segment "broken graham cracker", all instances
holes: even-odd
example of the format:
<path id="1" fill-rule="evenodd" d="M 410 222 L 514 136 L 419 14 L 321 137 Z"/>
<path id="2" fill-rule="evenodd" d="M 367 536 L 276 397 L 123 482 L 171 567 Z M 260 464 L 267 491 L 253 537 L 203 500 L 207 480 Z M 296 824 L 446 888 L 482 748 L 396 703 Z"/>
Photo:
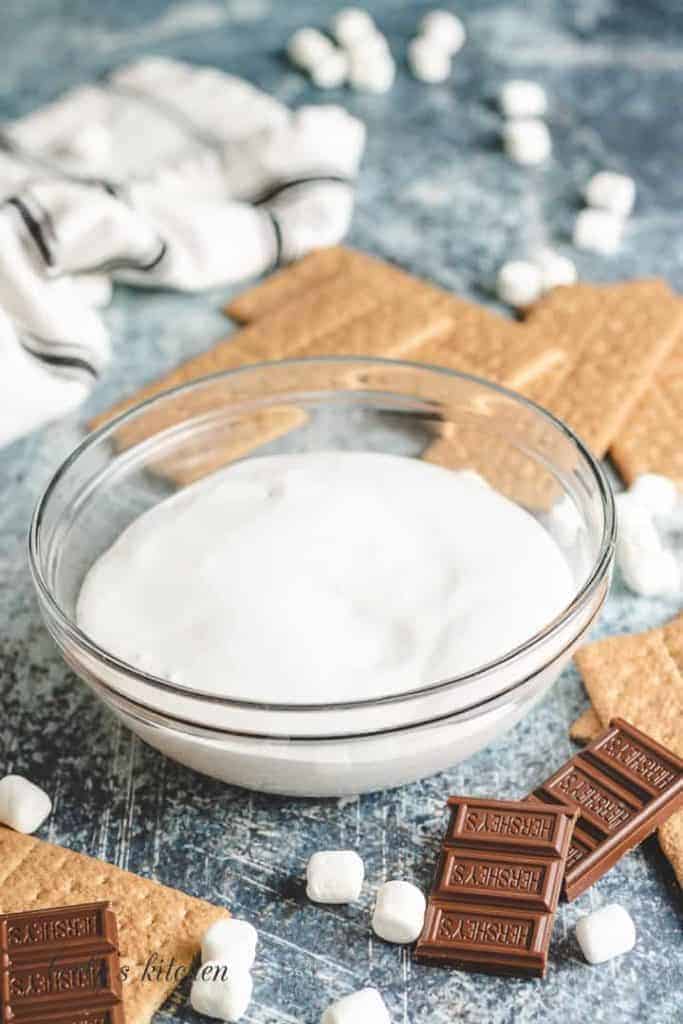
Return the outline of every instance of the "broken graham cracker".
<path id="1" fill-rule="evenodd" d="M 366 254 L 339 247 L 317 251 L 237 297 L 227 308 L 232 315 L 250 321 L 248 326 L 95 419 L 94 427 L 151 395 L 203 375 L 256 362 L 325 355 L 367 355 L 401 357 L 484 377 L 530 396 L 567 421 L 599 457 L 604 454 L 634 408 L 683 327 L 683 305 L 661 281 L 647 281 L 599 287 L 584 284 L 555 290 L 536 306 L 521 324 L 449 293 Z M 499 474 L 492 465 L 488 478 L 514 497 L 523 473 L 510 464 L 507 450 Z M 519 499 L 542 508 L 549 504 L 546 483 L 524 478 Z M 439 437 L 434 461 L 457 466 L 464 456 L 448 452 L 448 437 Z M 136 440 L 161 428 L 152 412 L 147 425 L 138 419 Z M 256 430 L 252 448 L 263 442 Z M 289 431 L 285 422 L 276 436 Z"/>
<path id="2" fill-rule="evenodd" d="M 121 965 L 129 968 L 128 978 L 122 986 L 126 1024 L 147 1024 L 181 979 L 168 980 L 163 973 L 158 981 L 143 977 L 145 966 L 154 953 L 167 967 L 172 958 L 188 970 L 200 948 L 200 939 L 206 928 L 220 918 L 229 916 L 228 911 L 101 861 L 8 829 L 0 826 L 0 914 L 110 900 L 117 919 Z"/>
<path id="3" fill-rule="evenodd" d="M 645 280 L 605 286 L 579 285 L 556 289 L 530 310 L 523 325 L 428 285 L 431 295 L 438 294 L 453 323 L 453 329 L 406 351 L 409 359 L 480 375 L 535 399 L 570 425 L 599 457 L 603 455 L 654 379 L 656 371 L 683 331 L 683 305 L 661 280 Z M 292 271 L 293 282 L 286 292 L 288 298 L 317 281 L 329 281 L 331 276 L 357 276 L 359 281 L 381 262 L 368 256 L 338 248 L 308 255 Z M 267 312 L 286 285 L 288 271 L 283 271 L 244 293 L 226 307 L 229 314 L 250 322 Z M 406 279 L 405 272 L 384 264 L 386 277 L 396 275 Z"/>
<path id="4" fill-rule="evenodd" d="M 571 736 L 577 740 L 592 739 L 592 730 L 599 730 L 614 716 L 622 717 L 677 755 L 683 758 L 683 613 L 665 625 L 640 634 L 609 637 L 581 648 L 575 657 L 593 706 L 578 719 L 571 728 Z M 658 829 L 658 836 L 661 847 L 673 866 L 679 881 L 683 887 L 683 812 L 678 812 Z"/>
<path id="5" fill-rule="evenodd" d="M 642 473 L 658 473 L 675 481 L 683 492 L 683 362 L 683 335 L 682 331 L 673 351 L 658 372 L 654 380 L 613 443 L 610 452 L 612 458 L 625 482 L 629 485 Z"/>

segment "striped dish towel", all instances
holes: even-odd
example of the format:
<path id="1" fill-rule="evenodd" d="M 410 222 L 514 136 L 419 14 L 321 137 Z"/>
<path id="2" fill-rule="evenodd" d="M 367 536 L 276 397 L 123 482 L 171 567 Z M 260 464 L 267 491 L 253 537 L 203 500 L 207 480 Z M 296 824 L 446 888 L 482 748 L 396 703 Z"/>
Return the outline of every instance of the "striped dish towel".
<path id="1" fill-rule="evenodd" d="M 338 243 L 348 230 L 353 210 L 355 180 L 365 144 L 364 125 L 337 106 L 306 107 L 294 111 L 242 80 L 219 71 L 155 57 L 125 67 L 98 84 L 79 87 L 44 109 L 0 127 L 0 445 L 74 408 L 86 397 L 109 360 L 109 338 L 98 308 L 108 302 L 112 279 L 138 285 L 194 291 L 239 281 L 306 254 L 310 249 Z"/>

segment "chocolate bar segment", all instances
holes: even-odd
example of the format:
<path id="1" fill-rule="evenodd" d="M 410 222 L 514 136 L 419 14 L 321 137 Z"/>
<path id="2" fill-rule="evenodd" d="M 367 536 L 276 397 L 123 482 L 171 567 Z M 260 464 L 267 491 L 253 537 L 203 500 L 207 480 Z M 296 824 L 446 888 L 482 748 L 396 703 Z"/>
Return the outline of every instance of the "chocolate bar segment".
<path id="1" fill-rule="evenodd" d="M 3 982 L 3 998 L 6 1005 L 11 1007 L 14 1019 L 32 1020 L 41 1012 L 57 1011 L 64 1008 L 114 1005 L 121 997 L 121 984 L 119 974 L 118 957 L 111 954 L 85 954 L 66 956 L 55 950 L 50 956 L 36 960 L 10 960 L 5 970 Z"/>
<path id="2" fill-rule="evenodd" d="M 483 910 L 472 904 L 444 901 L 433 898 L 429 903 L 423 932 L 416 956 L 440 965 L 493 974 L 540 975 L 544 973 L 552 922 L 552 915 L 500 909 L 491 906 Z"/>
<path id="3" fill-rule="evenodd" d="M 508 849 L 516 852 L 527 849 L 535 855 L 559 856 L 566 845 L 566 830 L 571 827 L 565 816 L 541 811 L 536 803 L 526 804 L 516 802 L 450 797 L 447 804 L 454 810 L 444 842 L 461 845 L 494 846 L 501 850 Z"/>
<path id="4" fill-rule="evenodd" d="M 76 1009 L 62 1013 L 54 1013 L 32 1017 L 31 1024 L 125 1024 L 123 1009 L 121 1005 L 99 1009 Z"/>
<path id="5" fill-rule="evenodd" d="M 566 805 L 539 806 L 537 801 L 517 802 L 454 797 L 448 801 L 451 814 L 426 914 L 425 925 L 415 951 L 417 960 L 490 973 L 541 977 L 546 969 L 548 949 L 576 812 Z"/>
<path id="6" fill-rule="evenodd" d="M 489 852 L 473 849 L 468 852 L 457 848 L 443 850 L 437 871 L 436 889 L 443 898 L 479 901 L 483 893 L 494 899 L 501 906 L 523 904 L 530 908 L 550 912 L 556 903 L 562 877 L 558 858 L 519 857 L 509 853 L 492 856 Z"/>
<path id="7" fill-rule="evenodd" d="M 0 1023 L 31 1024 L 124 1024 L 116 918 L 107 902 L 0 915 Z"/>
<path id="8" fill-rule="evenodd" d="M 95 903 L 18 913 L 0 918 L 0 949 L 6 952 L 14 959 L 25 955 L 34 958 L 57 947 L 65 953 L 76 953 L 80 950 L 111 952 L 117 949 L 117 929 L 115 916 L 108 903 Z"/>
<path id="9" fill-rule="evenodd" d="M 599 879 L 627 852 L 637 845 L 683 805 L 683 760 L 623 720 L 616 718 L 611 721 L 609 728 L 535 790 L 530 798 L 549 805 L 561 801 L 576 808 L 578 816 L 564 874 L 563 891 L 567 900 L 572 901 Z"/>

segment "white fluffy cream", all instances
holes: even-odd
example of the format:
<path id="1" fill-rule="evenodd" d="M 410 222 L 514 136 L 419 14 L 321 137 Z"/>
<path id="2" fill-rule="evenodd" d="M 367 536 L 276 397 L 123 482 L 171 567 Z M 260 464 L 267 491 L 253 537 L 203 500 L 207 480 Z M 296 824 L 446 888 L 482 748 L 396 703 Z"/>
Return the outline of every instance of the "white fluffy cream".
<path id="1" fill-rule="evenodd" d="M 567 606 L 574 589 L 568 565 L 550 534 L 534 518 L 468 472 L 455 472 L 406 457 L 364 452 L 322 452 L 252 458 L 233 465 L 165 500 L 133 522 L 89 570 L 78 598 L 77 617 L 80 628 L 102 647 L 139 668 L 185 686 L 234 697 L 276 702 L 324 702 L 369 698 L 413 689 L 482 666 L 529 639 Z"/>

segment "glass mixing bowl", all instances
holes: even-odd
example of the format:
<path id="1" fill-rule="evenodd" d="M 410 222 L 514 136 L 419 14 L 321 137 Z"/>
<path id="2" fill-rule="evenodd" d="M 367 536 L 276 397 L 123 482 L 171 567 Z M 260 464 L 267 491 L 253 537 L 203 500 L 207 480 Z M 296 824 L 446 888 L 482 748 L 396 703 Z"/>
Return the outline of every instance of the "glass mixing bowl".
<path id="1" fill-rule="evenodd" d="M 205 378 L 147 400 L 87 437 L 57 471 L 35 509 L 30 535 L 30 563 L 42 614 L 68 665 L 141 738 L 174 759 L 216 778 L 263 791 L 295 795 L 338 796 L 388 787 L 428 775 L 468 757 L 517 722 L 550 687 L 599 612 L 608 590 L 613 558 L 615 521 L 613 497 L 603 471 L 578 438 L 565 426 L 530 401 L 477 378 L 407 362 L 349 357 L 271 362 Z M 266 704 L 187 688 L 139 670 L 93 642 L 75 623 L 75 607 L 81 584 L 91 565 L 135 518 L 170 495 L 234 461 L 266 454 L 334 449 L 389 452 L 480 473 L 494 487 L 538 518 L 560 545 L 575 580 L 575 593 L 567 608 L 521 646 L 467 674 L 440 680 L 416 680 L 412 691 L 338 704 Z"/>

